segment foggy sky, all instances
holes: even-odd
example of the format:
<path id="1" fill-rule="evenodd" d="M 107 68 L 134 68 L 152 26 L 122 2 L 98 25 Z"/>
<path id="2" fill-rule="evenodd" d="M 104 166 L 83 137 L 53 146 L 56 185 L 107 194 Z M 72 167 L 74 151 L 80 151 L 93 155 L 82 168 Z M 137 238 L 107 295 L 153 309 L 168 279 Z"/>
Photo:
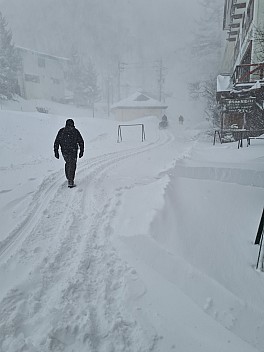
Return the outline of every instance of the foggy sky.
<path id="1" fill-rule="evenodd" d="M 138 62 L 153 61 L 162 57 L 163 61 L 170 71 L 171 82 L 176 82 L 175 76 L 180 80 L 185 80 L 184 75 L 191 71 L 186 68 L 191 61 L 189 49 L 201 12 L 200 0 L 66 0 L 0 0 L 0 7 L 13 33 L 13 40 L 16 45 L 60 56 L 69 57 L 73 46 L 79 50 L 82 55 L 91 57 L 101 72 L 109 72 L 118 61 L 131 62 Z M 220 2 L 224 0 L 211 0 Z"/>
<path id="2" fill-rule="evenodd" d="M 68 56 L 72 45 L 75 44 L 84 51 L 97 58 L 103 53 L 110 57 L 117 55 L 124 56 L 140 55 L 153 58 L 171 54 L 178 48 L 184 46 L 191 32 L 195 27 L 194 19 L 198 16 L 199 11 L 198 0 L 183 1 L 179 0 L 25 0 L 21 1 L 13 0 L 0 0 L 1 10 L 6 18 L 13 33 L 14 42 L 18 45 L 41 51 L 47 51 L 55 55 Z"/>

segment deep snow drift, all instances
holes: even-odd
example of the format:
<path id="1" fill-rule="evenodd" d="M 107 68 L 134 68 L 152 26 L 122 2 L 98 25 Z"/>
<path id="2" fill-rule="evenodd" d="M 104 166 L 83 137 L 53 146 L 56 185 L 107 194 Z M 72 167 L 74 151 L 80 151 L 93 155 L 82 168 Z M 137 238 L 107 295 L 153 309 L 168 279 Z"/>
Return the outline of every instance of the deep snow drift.
<path id="1" fill-rule="evenodd" d="M 53 104 L 53 114 L 36 114 L 28 101 L 27 112 L 0 110 L 1 126 L 0 136 L 1 184 L 0 188 L 1 210 L 0 263 L 0 352 L 90 351 L 107 352 L 114 351 L 243 352 L 264 351 L 264 274 L 255 268 L 259 248 L 253 244 L 263 207 L 264 191 L 264 140 L 254 140 L 251 146 L 238 149 L 236 143 L 214 146 L 201 129 L 193 129 L 190 122 L 181 127 L 169 117 L 169 129 L 159 130 L 157 118 L 149 117 L 136 122 L 145 123 L 146 141 L 141 142 L 141 131 L 136 127 L 123 129 L 123 143 L 117 143 L 117 122 L 104 118 L 90 118 L 88 112 Z M 73 117 L 85 140 L 85 155 L 78 163 L 75 189 L 68 189 L 65 181 L 63 159 L 56 160 L 53 155 L 53 142 L 57 132 L 68 117 Z"/>

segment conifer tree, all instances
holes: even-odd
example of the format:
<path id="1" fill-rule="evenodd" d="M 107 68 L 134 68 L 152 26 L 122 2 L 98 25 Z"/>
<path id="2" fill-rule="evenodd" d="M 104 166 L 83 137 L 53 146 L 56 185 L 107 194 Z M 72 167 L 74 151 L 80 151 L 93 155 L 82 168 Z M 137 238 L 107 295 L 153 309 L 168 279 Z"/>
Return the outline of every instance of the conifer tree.
<path id="1" fill-rule="evenodd" d="M 89 59 L 85 71 L 85 76 L 88 88 L 87 91 L 87 97 L 89 106 L 92 107 L 94 106 L 94 103 L 100 100 L 100 94 L 99 89 L 97 83 L 97 74 L 93 63 L 91 59 Z"/>
<path id="2" fill-rule="evenodd" d="M 7 22 L 5 18 L 0 11 L 0 100 L 9 100 L 13 98 L 14 94 L 18 93 L 17 73 L 19 68 L 19 58 L 12 43 L 12 34 L 11 30 L 7 28 Z"/>
<path id="3" fill-rule="evenodd" d="M 86 106 L 93 107 L 95 102 L 96 102 L 100 99 L 99 89 L 97 85 L 97 74 L 95 70 L 94 66 L 90 58 L 87 65 L 85 65 L 77 50 L 73 49 L 70 62 L 69 77 L 69 88 L 73 93 L 73 99 L 75 104 L 81 106 Z"/>
<path id="4" fill-rule="evenodd" d="M 72 51 L 70 61 L 68 78 L 69 90 L 73 92 L 73 100 L 76 105 L 82 105 L 81 102 L 81 98 L 82 84 L 81 79 L 82 81 L 82 73 L 81 62 L 80 57 L 76 48 L 73 48 Z"/>

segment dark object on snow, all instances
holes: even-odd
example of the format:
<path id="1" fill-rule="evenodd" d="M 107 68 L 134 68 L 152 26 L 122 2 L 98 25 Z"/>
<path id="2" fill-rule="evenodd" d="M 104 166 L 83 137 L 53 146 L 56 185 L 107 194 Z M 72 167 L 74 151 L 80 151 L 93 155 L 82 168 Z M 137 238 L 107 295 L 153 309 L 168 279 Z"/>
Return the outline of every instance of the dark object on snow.
<path id="1" fill-rule="evenodd" d="M 47 115 L 49 111 L 47 111 L 49 110 L 43 107 L 36 107 L 36 110 L 41 113 L 46 113 Z"/>
<path id="2" fill-rule="evenodd" d="M 159 124 L 159 127 L 160 129 L 165 128 L 168 126 L 168 122 L 167 117 L 166 115 L 163 115 L 162 120 Z"/>
<path id="3" fill-rule="evenodd" d="M 84 141 L 79 131 L 75 128 L 73 119 L 67 119 L 65 127 L 59 130 L 54 143 L 54 154 L 57 159 L 59 159 L 59 148 L 60 146 L 63 157 L 65 161 L 65 175 L 68 181 L 68 187 L 74 187 L 74 182 L 77 160 L 78 148 L 80 148 L 79 157 L 80 159 L 83 155 L 84 151 Z"/>
<path id="4" fill-rule="evenodd" d="M 183 116 L 181 114 L 179 117 L 179 124 L 183 124 L 184 120 Z"/>

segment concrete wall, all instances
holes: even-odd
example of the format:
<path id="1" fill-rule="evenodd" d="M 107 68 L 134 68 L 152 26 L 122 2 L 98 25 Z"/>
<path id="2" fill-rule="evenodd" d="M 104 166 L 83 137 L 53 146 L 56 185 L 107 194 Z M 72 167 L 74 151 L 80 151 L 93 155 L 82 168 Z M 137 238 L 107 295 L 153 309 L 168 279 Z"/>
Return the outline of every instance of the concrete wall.
<path id="1" fill-rule="evenodd" d="M 256 10 L 258 15 L 257 16 L 256 23 L 257 27 L 259 27 L 263 29 L 264 31 L 264 1 L 262 0 L 255 0 L 256 2 Z"/>
<path id="2" fill-rule="evenodd" d="M 234 57 L 234 42 L 230 42 L 226 41 L 226 45 L 222 60 L 220 68 L 220 72 L 223 73 L 228 73 L 232 74 L 233 73 Z"/>

